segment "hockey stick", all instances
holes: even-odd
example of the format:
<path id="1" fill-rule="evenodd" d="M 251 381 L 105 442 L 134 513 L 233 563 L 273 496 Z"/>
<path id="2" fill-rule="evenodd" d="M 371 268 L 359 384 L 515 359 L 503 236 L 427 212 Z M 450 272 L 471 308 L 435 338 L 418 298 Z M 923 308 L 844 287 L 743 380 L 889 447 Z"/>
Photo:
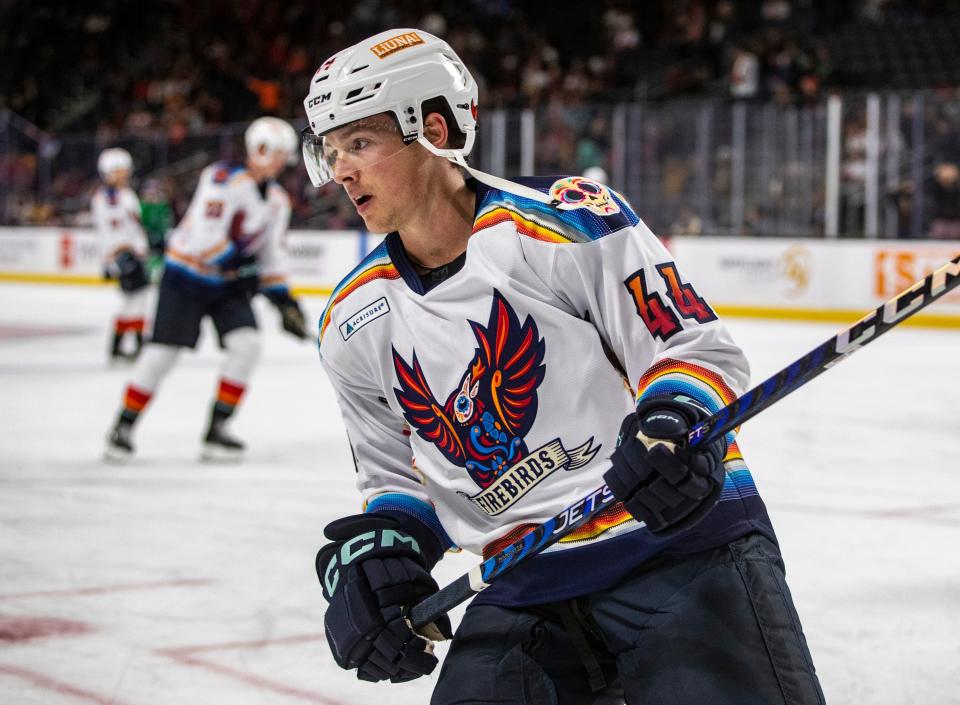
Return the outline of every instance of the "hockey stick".
<path id="1" fill-rule="evenodd" d="M 687 440 L 691 448 L 711 442 L 732 430 L 811 380 L 960 284 L 960 254 L 954 259 L 777 373 L 692 429 Z M 586 523 L 614 502 L 614 497 L 605 486 L 592 492 L 457 579 L 412 608 L 409 617 L 415 627 L 422 627 L 487 587 L 494 580 Z"/>

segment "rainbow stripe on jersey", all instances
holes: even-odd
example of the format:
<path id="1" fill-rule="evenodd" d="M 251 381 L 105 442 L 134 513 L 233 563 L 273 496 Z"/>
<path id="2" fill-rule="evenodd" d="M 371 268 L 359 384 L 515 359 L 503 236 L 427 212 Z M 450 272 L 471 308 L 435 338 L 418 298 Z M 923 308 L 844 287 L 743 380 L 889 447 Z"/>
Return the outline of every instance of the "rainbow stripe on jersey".
<path id="1" fill-rule="evenodd" d="M 364 285 L 379 279 L 399 279 L 401 275 L 391 260 L 386 247 L 385 241 L 366 256 L 357 267 L 348 274 L 335 288 L 320 319 L 319 328 L 319 341 L 321 341 L 331 319 L 333 309 L 339 302 Z"/>
<path id="2" fill-rule="evenodd" d="M 610 196 L 619 207 L 619 213 L 603 216 L 598 215 L 585 208 L 562 209 L 512 193 L 491 188 L 484 193 L 478 207 L 473 229 L 473 233 L 512 220 L 518 232 L 534 239 L 551 243 L 582 243 L 596 240 L 627 227 L 635 226 L 640 220 L 624 199 L 614 191 L 609 190 Z M 532 187 L 547 193 L 557 177 L 541 178 L 517 178 L 518 183 Z"/>
<path id="3" fill-rule="evenodd" d="M 684 395 L 698 402 L 712 414 L 735 400 L 736 396 L 720 375 L 699 365 L 670 358 L 666 358 L 651 366 L 641 378 L 638 384 L 636 397 L 638 402 L 643 399 L 661 395 Z M 736 429 L 727 434 L 726 438 L 728 446 L 724 461 L 727 475 L 720 501 L 736 499 L 759 494 L 736 441 Z"/>

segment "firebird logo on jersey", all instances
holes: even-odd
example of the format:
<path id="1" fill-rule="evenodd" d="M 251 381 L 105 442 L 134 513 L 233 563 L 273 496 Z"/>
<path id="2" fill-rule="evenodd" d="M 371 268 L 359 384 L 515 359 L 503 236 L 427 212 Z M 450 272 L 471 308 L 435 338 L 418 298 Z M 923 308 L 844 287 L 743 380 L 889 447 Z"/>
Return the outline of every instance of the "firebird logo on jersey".
<path id="1" fill-rule="evenodd" d="M 589 464 L 601 446 L 592 447 L 593 437 L 579 447 L 567 451 L 558 437 L 530 452 L 524 439 L 532 427 L 538 408 L 537 390 L 545 375 L 544 357 L 545 345 L 532 318 L 528 316 L 521 326 L 518 316 L 499 291 L 494 290 L 492 309 L 487 327 L 468 320 L 478 345 L 457 389 L 450 393 L 442 407 L 428 385 L 415 351 L 410 365 L 393 348 L 393 360 L 400 387 L 393 390 L 408 422 L 421 438 L 433 444 L 449 462 L 465 469 L 482 491 L 467 498 L 487 515 L 496 515 L 506 510 L 548 476 L 560 469 L 572 470 Z"/>
<path id="2" fill-rule="evenodd" d="M 550 196 L 558 202 L 557 208 L 561 210 L 567 210 L 579 208 L 586 208 L 597 215 L 604 216 L 614 215 L 620 212 L 619 206 L 610 195 L 606 187 L 599 183 L 584 177 L 575 176 L 558 180 L 550 188 Z"/>

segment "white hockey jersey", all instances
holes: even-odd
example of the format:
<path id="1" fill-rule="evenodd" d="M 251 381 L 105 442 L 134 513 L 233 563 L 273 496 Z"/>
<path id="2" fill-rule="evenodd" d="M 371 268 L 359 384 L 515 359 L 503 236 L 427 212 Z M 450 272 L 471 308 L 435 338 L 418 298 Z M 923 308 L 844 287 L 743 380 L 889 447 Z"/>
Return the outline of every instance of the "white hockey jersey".
<path id="1" fill-rule="evenodd" d="M 488 556 L 603 484 L 621 423 L 638 398 L 661 394 L 684 395 L 715 411 L 746 390 L 749 365 L 721 322 L 674 263 L 671 256 L 619 195 L 581 176 L 561 179 L 524 179 L 524 183 L 556 197 L 557 207 L 478 184 L 475 222 L 461 270 L 427 290 L 406 256 L 398 235 L 392 233 L 336 288 L 320 322 L 320 356 L 336 391 L 357 467 L 358 485 L 367 510 L 409 515 L 430 528 L 441 542 Z M 671 543 L 653 536 L 618 504 L 534 559 L 541 570 L 518 569 L 481 594 L 481 599 L 514 605 L 562 599 L 603 587 Z M 730 433 L 726 484 L 719 508 L 679 540 L 689 547 L 717 545 L 755 529 L 773 533 L 753 482 Z"/>
<path id="2" fill-rule="evenodd" d="M 92 217 L 99 236 L 102 255 L 106 267 L 111 268 L 117 255 L 124 250 L 128 250 L 140 257 L 145 257 L 148 249 L 148 241 L 141 224 L 141 213 L 140 202 L 131 187 L 116 187 L 102 185 L 97 188 L 92 197 L 91 204 Z"/>
<path id="3" fill-rule="evenodd" d="M 192 200 L 184 217 L 170 236 L 166 254 L 166 266 L 183 272 L 210 285 L 219 285 L 231 277 L 241 257 L 255 256 L 262 288 L 286 287 L 286 265 L 284 255 L 284 241 L 291 214 L 290 200 L 285 190 L 273 180 L 261 188 L 242 163 L 220 162 L 206 167 L 202 172 Z"/>

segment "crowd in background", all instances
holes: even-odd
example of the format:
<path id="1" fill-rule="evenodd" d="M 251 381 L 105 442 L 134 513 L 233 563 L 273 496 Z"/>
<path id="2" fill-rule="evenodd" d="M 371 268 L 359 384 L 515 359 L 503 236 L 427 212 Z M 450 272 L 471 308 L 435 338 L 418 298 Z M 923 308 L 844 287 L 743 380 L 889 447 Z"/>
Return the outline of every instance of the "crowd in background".
<path id="1" fill-rule="evenodd" d="M 364 0 L 349 3 L 271 2 L 264 0 L 189 2 L 174 0 L 133 3 L 118 1 L 76 5 L 38 1 L 12 7 L 1 31 L 7 60 L 1 70 L 7 107 L 46 130 L 58 133 L 85 130 L 108 136 L 113 131 L 164 128 L 174 137 L 205 125 L 243 121 L 264 113 L 299 117 L 304 87 L 318 64 L 327 56 L 385 27 L 420 27 L 445 38 L 482 80 L 486 107 L 533 107 L 553 101 L 568 103 L 671 96 L 705 89 L 752 97 L 792 95 L 809 100 L 831 72 L 828 51 L 807 39 L 831 24 L 851 17 L 856 4 L 810 0 L 669 0 L 665 2 L 601 2 L 591 5 L 537 1 L 483 0 L 408 1 Z"/>
<path id="2" fill-rule="evenodd" d="M 0 69 L 2 106 L 43 132 L 34 140 L 17 133 L 21 147 L 0 144 L 0 172 L 5 194 L 44 192 L 45 198 L 20 201 L 2 215 L 7 222 L 75 221 L 90 188 L 94 155 L 77 148 L 74 158 L 66 158 L 78 132 L 93 136 L 91 150 L 138 137 L 137 174 L 181 212 L 199 166 L 190 162 L 202 134 L 212 135 L 202 153 L 213 158 L 240 154 L 238 132 L 216 133 L 215 126 L 242 123 L 265 113 L 300 121 L 305 87 L 319 62 L 338 50 L 386 27 L 419 27 L 447 39 L 480 81 L 482 110 L 531 108 L 538 112 L 538 173 L 570 173 L 591 166 L 610 167 L 610 113 L 594 108 L 617 102 L 661 102 L 691 96 L 799 108 L 818 106 L 831 89 L 878 88 L 869 70 L 845 58 L 846 44 L 831 40 L 845 27 L 893 24 L 906 29 L 933 24 L 957 14 L 949 0 L 666 0 L 662 2 L 603 1 L 590 5 L 529 0 L 358 0 L 349 3 L 271 2 L 264 0 L 214 0 L 195 4 L 184 0 L 104 1 L 74 5 L 39 0 L 4 8 L 0 36 L 6 59 Z M 294 198 L 296 224 L 330 228 L 359 226 L 358 218 L 334 185 L 316 193 L 299 168 L 283 177 Z M 690 229 L 690 204 L 679 204 L 664 228 Z M 899 208 L 909 208 L 911 184 L 890 195 Z M 927 74 L 943 79 L 919 64 L 910 86 L 946 89 L 938 85 L 918 85 Z M 57 152 L 53 173 L 42 174 L 43 151 Z M 941 183 L 931 163 L 927 188 Z M 947 120 L 952 135 L 960 122 Z"/>

